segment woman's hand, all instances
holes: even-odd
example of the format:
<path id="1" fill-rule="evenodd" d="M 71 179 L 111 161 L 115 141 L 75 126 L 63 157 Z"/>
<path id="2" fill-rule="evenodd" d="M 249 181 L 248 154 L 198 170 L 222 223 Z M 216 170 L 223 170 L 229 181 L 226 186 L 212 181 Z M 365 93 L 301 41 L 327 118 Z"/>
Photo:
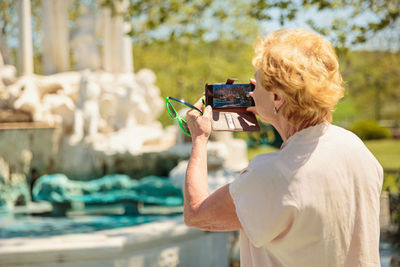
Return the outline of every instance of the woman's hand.
<path id="1" fill-rule="evenodd" d="M 208 141 L 211 131 L 211 123 L 212 109 L 209 104 L 205 109 L 202 116 L 198 111 L 193 109 L 187 112 L 187 123 L 192 137 L 192 141 L 199 140 Z M 202 111 L 203 105 L 202 101 L 206 100 L 204 95 L 193 105 L 196 107 Z"/>
<path id="2" fill-rule="evenodd" d="M 258 115 L 258 113 L 255 106 L 251 107 L 248 107 L 246 110 L 251 112 L 255 114 L 256 115 Z M 256 80 L 251 78 L 250 80 L 250 84 L 251 82 L 255 87 L 256 85 Z M 254 97 L 254 92 L 250 92 L 249 94 L 253 99 Z"/>

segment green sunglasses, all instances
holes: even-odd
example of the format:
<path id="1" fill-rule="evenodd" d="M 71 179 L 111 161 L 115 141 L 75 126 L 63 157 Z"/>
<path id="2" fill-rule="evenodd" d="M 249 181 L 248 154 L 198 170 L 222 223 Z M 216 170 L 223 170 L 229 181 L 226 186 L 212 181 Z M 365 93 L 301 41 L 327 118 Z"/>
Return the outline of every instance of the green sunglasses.
<path id="1" fill-rule="evenodd" d="M 187 102 L 183 100 L 172 97 L 166 97 L 166 104 L 167 110 L 169 114 L 173 120 L 178 120 L 179 124 L 180 127 L 183 132 L 190 137 L 191 136 L 189 128 L 185 119 L 181 118 L 178 113 L 175 109 L 171 102 L 171 100 L 178 103 L 183 105 L 191 109 L 193 109 L 199 111 L 202 116 L 204 114 L 201 110 Z"/>

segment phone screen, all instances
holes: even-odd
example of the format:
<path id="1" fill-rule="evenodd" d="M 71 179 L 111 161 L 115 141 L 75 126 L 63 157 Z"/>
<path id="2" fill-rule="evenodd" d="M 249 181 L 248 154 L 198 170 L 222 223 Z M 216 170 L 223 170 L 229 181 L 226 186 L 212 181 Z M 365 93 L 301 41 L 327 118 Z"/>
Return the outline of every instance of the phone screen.
<path id="1" fill-rule="evenodd" d="M 254 85 L 250 83 L 244 84 L 206 84 L 206 92 L 207 104 L 209 104 L 214 108 L 244 108 L 249 107 L 255 105 L 253 99 L 249 93 L 254 91 Z"/>

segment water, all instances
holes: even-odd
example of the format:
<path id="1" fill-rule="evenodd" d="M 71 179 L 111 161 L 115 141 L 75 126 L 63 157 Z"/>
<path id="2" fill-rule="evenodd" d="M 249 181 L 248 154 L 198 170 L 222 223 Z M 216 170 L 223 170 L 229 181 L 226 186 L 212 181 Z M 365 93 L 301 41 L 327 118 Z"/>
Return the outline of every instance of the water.
<path id="1" fill-rule="evenodd" d="M 135 216 L 113 215 L 86 215 L 62 217 L 55 217 L 37 216 L 25 214 L 0 214 L 0 238 L 29 237 L 46 237 L 58 235 L 85 233 L 89 233 L 97 231 L 124 227 L 142 224 L 156 221 L 160 221 L 173 218 L 173 217 L 178 215 L 139 215 Z"/>
<path id="2" fill-rule="evenodd" d="M 251 99 L 240 99 L 236 98 L 231 100 L 225 99 L 215 99 L 213 100 L 213 104 L 215 108 L 230 108 L 243 107 L 247 107 L 252 106 L 252 104 Z"/>
<path id="3" fill-rule="evenodd" d="M 133 180 L 128 175 L 107 175 L 99 179 L 87 182 L 69 180 L 64 174 L 43 175 L 35 184 L 33 190 L 33 198 L 40 201 L 36 201 L 24 206 L 17 206 L 12 211 L 0 210 L 0 238 L 31 237 L 46 237 L 58 235 L 85 233 L 130 226 L 169 219 L 182 213 L 183 207 L 183 197 L 181 189 L 177 187 L 168 179 L 164 177 L 148 176 L 143 178 L 139 181 Z M 57 212 L 51 203 L 69 203 L 70 207 L 60 210 L 63 212 Z"/>
<path id="4" fill-rule="evenodd" d="M 176 208 L 151 206 L 146 208 L 142 208 L 141 212 L 148 213 L 134 216 L 119 215 L 124 210 L 115 205 L 111 205 L 94 211 L 97 212 L 104 212 L 109 214 L 101 214 L 93 215 L 77 212 L 71 212 L 65 217 L 61 217 L 43 216 L 43 213 L 36 215 L 28 213 L 24 208 L 22 212 L 6 213 L 0 213 L 0 239 L 24 237 L 22 238 L 44 238 L 53 236 L 71 234 L 90 233 L 98 231 L 133 226 L 151 222 L 167 220 L 181 215 L 181 207 Z M 382 267 L 388 267 L 392 266 L 391 262 L 394 255 L 399 255 L 400 251 L 394 248 L 392 243 L 388 240 L 381 237 L 380 244 L 380 258 Z M 36 210 L 44 211 L 49 209 L 46 205 Z M 110 214 L 111 209 L 114 215 Z"/>

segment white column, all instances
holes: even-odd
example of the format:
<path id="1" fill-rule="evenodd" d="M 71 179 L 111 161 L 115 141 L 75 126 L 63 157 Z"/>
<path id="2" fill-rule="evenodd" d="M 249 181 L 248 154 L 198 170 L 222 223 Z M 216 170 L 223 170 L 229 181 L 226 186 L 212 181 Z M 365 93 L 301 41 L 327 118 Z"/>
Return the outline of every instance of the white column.
<path id="1" fill-rule="evenodd" d="M 31 15 L 31 11 L 30 0 L 17 0 L 17 6 L 19 21 L 18 25 L 19 29 L 19 40 L 18 63 L 18 73 L 21 75 L 28 75 L 33 74 L 33 55 L 32 34 Z"/>
<path id="2" fill-rule="evenodd" d="M 132 41 L 131 37 L 126 34 L 130 31 L 131 25 L 127 22 L 123 22 L 122 29 L 122 37 L 121 35 L 122 40 L 122 44 L 120 56 L 121 56 L 121 72 L 128 73 L 133 73 L 133 62 L 132 45 Z"/>
<path id="3" fill-rule="evenodd" d="M 119 14 L 112 16 L 110 8 L 104 8 L 103 11 L 104 16 L 103 17 L 103 39 L 103 67 L 105 71 L 116 73 L 133 73 L 133 67 L 132 42 L 130 37 L 125 34 L 131 29 L 129 23 L 123 21 L 123 17 Z M 127 8 L 128 2 L 124 1 L 117 8 L 117 10 Z"/>
<path id="4" fill-rule="evenodd" d="M 69 70 L 69 41 L 67 24 L 68 22 L 68 10 L 69 0 L 42 0 L 42 22 L 43 34 L 42 38 L 43 48 L 43 64 L 45 74 L 52 74 L 57 72 L 61 72 Z"/>
<path id="5" fill-rule="evenodd" d="M 113 70 L 113 57 L 112 48 L 113 44 L 112 33 L 112 27 L 111 22 L 112 24 L 111 15 L 111 10 L 108 8 L 103 8 L 102 13 L 103 11 L 102 25 L 104 30 L 103 31 L 103 48 L 102 55 L 103 65 L 103 69 L 108 72 L 112 72 Z"/>

